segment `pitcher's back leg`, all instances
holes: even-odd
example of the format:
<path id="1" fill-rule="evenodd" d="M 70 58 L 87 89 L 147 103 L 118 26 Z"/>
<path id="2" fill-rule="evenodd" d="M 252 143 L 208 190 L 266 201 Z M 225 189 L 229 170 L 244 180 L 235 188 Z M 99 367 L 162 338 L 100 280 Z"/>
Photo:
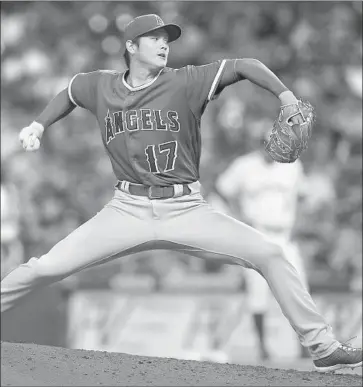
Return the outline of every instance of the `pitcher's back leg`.
<path id="1" fill-rule="evenodd" d="M 152 229 L 148 223 L 148 218 L 142 221 L 136 217 L 132 217 L 125 211 L 123 212 L 119 202 L 114 206 L 107 206 L 87 222 L 82 225 L 57 244 L 46 254 L 38 258 L 31 258 L 28 262 L 21 265 L 8 274 L 1 282 L 1 312 L 12 308 L 19 302 L 36 290 L 62 279 L 83 269 L 141 250 L 147 246 L 147 242 L 153 238 Z M 117 199 L 114 198 L 111 204 Z"/>

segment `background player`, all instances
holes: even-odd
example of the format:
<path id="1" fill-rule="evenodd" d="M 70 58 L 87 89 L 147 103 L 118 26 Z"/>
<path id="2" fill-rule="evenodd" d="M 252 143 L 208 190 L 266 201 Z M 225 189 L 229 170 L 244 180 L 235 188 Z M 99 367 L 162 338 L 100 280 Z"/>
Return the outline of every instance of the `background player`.
<path id="1" fill-rule="evenodd" d="M 6 312 L 35 291 L 79 271 L 123 256 L 150 249 L 173 249 L 203 258 L 213 252 L 215 259 L 259 271 L 267 280 L 286 317 L 297 333 L 303 345 L 308 347 L 317 369 L 323 371 L 359 366 L 362 362 L 362 351 L 337 342 L 330 327 L 318 312 L 312 299 L 302 284 L 296 271 L 286 258 L 280 247 L 263 234 L 244 224 L 213 210 L 200 194 L 199 173 L 200 145 L 200 121 L 207 104 L 219 95 L 224 88 L 239 81 L 247 79 L 278 97 L 282 105 L 297 105 L 297 97 L 265 66 L 256 59 L 221 60 L 202 66 L 188 66 L 175 70 L 166 67 L 169 51 L 169 44 L 181 35 L 180 26 L 164 23 L 158 15 L 145 15 L 130 22 L 125 31 L 127 55 L 131 67 L 124 73 L 113 71 L 100 71 L 78 74 L 72 78 L 68 88 L 59 93 L 32 124 L 21 131 L 20 140 L 26 151 L 38 150 L 44 130 L 79 106 L 87 109 L 97 118 L 103 142 L 117 180 L 114 197 L 101 211 L 57 244 L 46 254 L 38 258 L 32 258 L 5 277 L 1 284 L 1 309 Z M 291 119 L 294 125 L 305 124 L 302 115 L 296 115 Z"/>
<path id="2" fill-rule="evenodd" d="M 299 159 L 290 164 L 275 163 L 264 149 L 264 145 L 268 138 L 268 132 L 261 134 L 256 151 L 237 157 L 218 177 L 215 184 L 216 191 L 229 203 L 229 212 L 239 219 L 266 234 L 277 243 L 283 246 L 286 256 L 298 271 L 304 284 L 307 288 L 306 275 L 303 262 L 297 245 L 291 238 L 296 216 L 296 209 L 303 177 L 303 166 Z M 260 358 L 265 359 L 269 358 L 265 335 L 265 317 L 269 309 L 270 301 L 270 291 L 264 278 L 255 271 L 248 270 L 243 272 L 246 282 L 248 301 L 259 342 Z"/>

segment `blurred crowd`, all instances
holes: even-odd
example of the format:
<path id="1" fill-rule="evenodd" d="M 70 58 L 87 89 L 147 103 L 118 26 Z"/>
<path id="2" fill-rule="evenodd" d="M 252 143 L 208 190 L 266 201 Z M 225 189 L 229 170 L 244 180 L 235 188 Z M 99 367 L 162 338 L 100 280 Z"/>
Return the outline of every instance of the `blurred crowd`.
<path id="1" fill-rule="evenodd" d="M 178 23 L 183 28 L 183 37 L 171 46 L 170 67 L 180 67 L 189 64 L 201 65 L 218 59 L 250 57 L 258 59 L 272 69 L 296 95 L 305 97 L 316 107 L 318 119 L 309 147 L 302 157 L 305 175 L 305 195 L 299 206 L 294 236 L 298 240 L 311 275 L 319 276 L 318 281 L 325 281 L 330 273 L 334 273 L 355 288 L 361 287 L 362 257 L 362 206 L 361 199 L 362 147 L 362 4 L 358 2 L 107 2 L 2 2 L 1 10 L 1 241 L 2 273 L 34 256 L 43 254 L 75 228 L 95 214 L 112 197 L 114 180 L 109 162 L 102 145 L 96 122 L 89 112 L 79 109 L 49 129 L 43 139 L 42 149 L 34 154 L 27 154 L 20 148 L 17 137 L 20 129 L 30 123 L 56 94 L 64 88 L 76 73 L 104 69 L 125 70 L 125 65 L 122 59 L 124 26 L 134 17 L 146 13 L 158 13 L 165 21 Z M 202 121 L 203 150 L 201 164 L 201 181 L 206 195 L 211 194 L 217 177 L 235 157 L 256 149 L 261 133 L 270 130 L 280 104 L 273 95 L 244 80 L 226 89 L 218 100 L 209 105 Z M 147 257 L 140 257 L 132 268 L 133 272 L 144 270 L 162 272 L 170 260 L 160 259 L 149 265 Z M 177 257 L 172 262 L 183 270 L 211 271 L 207 264 L 199 264 Z"/>

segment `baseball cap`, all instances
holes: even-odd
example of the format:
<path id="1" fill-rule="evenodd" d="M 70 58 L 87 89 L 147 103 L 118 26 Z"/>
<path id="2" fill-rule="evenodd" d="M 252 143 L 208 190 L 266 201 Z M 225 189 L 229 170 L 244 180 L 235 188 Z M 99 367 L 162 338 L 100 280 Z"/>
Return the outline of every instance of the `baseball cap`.
<path id="1" fill-rule="evenodd" d="M 124 36 L 125 42 L 128 40 L 132 40 L 139 36 L 152 31 L 162 28 L 167 32 L 169 38 L 169 42 L 173 42 L 179 38 L 181 34 L 181 29 L 178 25 L 174 24 L 165 24 L 163 20 L 159 16 L 155 14 L 148 14 L 137 17 L 128 23 L 125 29 Z"/>

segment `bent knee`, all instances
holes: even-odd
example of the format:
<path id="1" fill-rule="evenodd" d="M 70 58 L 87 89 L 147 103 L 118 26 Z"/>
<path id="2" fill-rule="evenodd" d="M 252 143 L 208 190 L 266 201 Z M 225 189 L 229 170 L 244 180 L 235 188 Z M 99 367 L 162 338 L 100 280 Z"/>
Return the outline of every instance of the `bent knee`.
<path id="1" fill-rule="evenodd" d="M 34 257 L 23 265 L 29 269 L 29 273 L 34 279 L 43 280 L 51 280 L 55 281 L 63 277 L 62 273 L 59 272 L 52 264 L 52 260 L 46 254 L 38 258 Z"/>
<path id="2" fill-rule="evenodd" d="M 277 259 L 284 258 L 284 251 L 282 246 L 275 242 L 268 239 L 267 238 L 264 242 L 263 246 L 261 248 L 263 255 L 267 258 L 273 259 Z"/>
<path id="3" fill-rule="evenodd" d="M 271 266 L 276 267 L 282 262 L 286 260 L 285 254 L 282 246 L 273 241 L 266 239 L 263 244 L 261 244 L 258 254 L 259 256 L 256 263 L 257 268 L 263 272 L 271 267 Z"/>

